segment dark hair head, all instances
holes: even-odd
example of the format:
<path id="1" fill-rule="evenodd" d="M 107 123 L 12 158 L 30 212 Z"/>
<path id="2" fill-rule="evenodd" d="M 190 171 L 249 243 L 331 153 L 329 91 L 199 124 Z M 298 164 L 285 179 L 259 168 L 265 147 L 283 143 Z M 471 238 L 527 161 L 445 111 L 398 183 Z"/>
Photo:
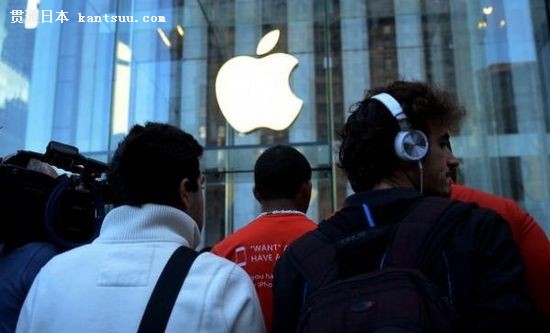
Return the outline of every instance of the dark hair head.
<path id="1" fill-rule="evenodd" d="M 292 147 L 283 145 L 278 145 L 269 148 L 260 155 L 255 164 L 254 171 L 255 188 L 261 200 L 289 199 L 293 199 L 298 192 L 301 185 L 311 179 L 311 166 L 305 157 L 298 151 Z"/>
<path id="2" fill-rule="evenodd" d="M 108 181 L 110 185 L 115 206 L 124 205 L 139 206 L 146 203 L 155 203 L 177 207 L 181 206 L 179 187 L 182 180 L 186 178 L 190 180 L 188 190 L 194 192 L 198 190 L 198 179 L 200 175 L 199 160 L 203 150 L 202 146 L 189 134 L 171 125 L 149 122 L 145 126 L 135 125 L 118 147 L 114 154 L 108 170 Z"/>
<path id="3" fill-rule="evenodd" d="M 340 134 L 342 140 L 339 152 L 339 164 L 345 171 L 352 187 L 355 192 L 360 192 L 368 190 L 385 178 L 391 176 L 400 166 L 401 162 L 394 152 L 394 140 L 399 130 L 398 122 L 381 102 L 371 99 L 373 95 L 384 92 L 394 97 L 401 105 L 413 129 L 422 130 L 426 135 L 430 136 L 429 125 L 443 126 L 457 132 L 459 123 L 465 113 L 464 109 L 456 103 L 455 99 L 448 93 L 421 82 L 411 82 L 397 81 L 389 85 L 370 89 L 362 101 L 354 105 L 353 109 Z"/>

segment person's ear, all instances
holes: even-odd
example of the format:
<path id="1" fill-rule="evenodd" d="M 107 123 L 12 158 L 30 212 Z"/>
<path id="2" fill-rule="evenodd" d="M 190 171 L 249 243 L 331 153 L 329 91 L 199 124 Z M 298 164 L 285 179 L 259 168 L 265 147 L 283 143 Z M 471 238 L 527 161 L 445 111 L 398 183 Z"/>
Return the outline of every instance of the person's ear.
<path id="1" fill-rule="evenodd" d="M 183 211 L 187 211 L 190 205 L 190 191 L 188 190 L 190 186 L 190 180 L 187 178 L 185 178 L 180 182 L 179 187 L 179 192 L 180 200 L 182 204 Z"/>
<path id="2" fill-rule="evenodd" d="M 252 192 L 253 190 L 253 194 L 256 200 L 260 203 L 262 202 L 259 192 L 257 191 L 256 186 L 254 186 Z"/>
<path id="3" fill-rule="evenodd" d="M 298 193 L 298 205 L 302 208 L 301 210 L 305 212 L 307 212 L 311 198 L 312 188 L 312 184 L 310 180 L 302 184 Z"/>
<path id="4" fill-rule="evenodd" d="M 308 205 L 311 198 L 312 187 L 312 183 L 310 179 L 305 185 L 305 188 L 304 193 L 307 198 L 307 199 Z"/>

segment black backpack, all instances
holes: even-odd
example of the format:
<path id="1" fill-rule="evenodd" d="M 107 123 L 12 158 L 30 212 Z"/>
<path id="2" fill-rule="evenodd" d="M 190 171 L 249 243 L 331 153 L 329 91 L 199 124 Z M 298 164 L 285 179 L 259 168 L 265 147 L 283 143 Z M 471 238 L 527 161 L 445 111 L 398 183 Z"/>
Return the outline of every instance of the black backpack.
<path id="1" fill-rule="evenodd" d="M 381 333 L 414 332 L 456 332 L 456 313 L 447 294 L 442 293 L 436 285 L 428 279 L 420 267 L 427 267 L 441 256 L 445 243 L 460 216 L 471 209 L 472 205 L 459 204 L 442 198 L 425 198 L 400 222 L 392 226 L 377 227 L 352 234 L 344 234 L 329 222 L 321 222 L 318 232 L 311 233 L 299 246 L 289 249 L 306 281 L 306 289 L 297 332 L 372 332 Z M 379 269 L 343 277 L 339 264 L 339 253 L 341 248 L 353 243 L 359 243 L 366 238 L 370 244 L 380 234 L 391 234 L 386 241 L 387 249 L 384 253 Z"/>

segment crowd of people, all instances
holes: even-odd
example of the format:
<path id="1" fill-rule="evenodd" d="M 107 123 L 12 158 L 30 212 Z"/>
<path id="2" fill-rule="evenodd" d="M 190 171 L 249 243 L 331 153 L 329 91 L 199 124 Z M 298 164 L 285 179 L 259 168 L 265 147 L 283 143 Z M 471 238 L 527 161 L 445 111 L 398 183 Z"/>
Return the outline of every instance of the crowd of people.
<path id="1" fill-rule="evenodd" d="M 550 242 L 535 220 L 513 201 L 457 184 L 455 174 L 459 162 L 450 148 L 451 136 L 457 132 L 466 111 L 446 92 L 421 82 L 398 81 L 372 89 L 355 106 L 340 132 L 339 165 L 344 171 L 354 193 L 347 198 L 341 208 L 322 221 L 313 221 L 306 216 L 312 192 L 311 167 L 304 155 L 290 145 L 276 145 L 265 150 L 255 162 L 253 194 L 262 212 L 248 224 L 214 245 L 211 251 L 196 252 L 202 230 L 204 203 L 200 159 L 204 149 L 190 134 L 169 124 L 153 123 L 134 126 L 119 145 L 110 162 L 107 177 L 114 207 L 104 218 L 96 240 L 61 253 L 42 244 L 26 248 L 3 249 L 0 259 L 0 332 L 418 332 L 547 332 L 550 319 Z"/>

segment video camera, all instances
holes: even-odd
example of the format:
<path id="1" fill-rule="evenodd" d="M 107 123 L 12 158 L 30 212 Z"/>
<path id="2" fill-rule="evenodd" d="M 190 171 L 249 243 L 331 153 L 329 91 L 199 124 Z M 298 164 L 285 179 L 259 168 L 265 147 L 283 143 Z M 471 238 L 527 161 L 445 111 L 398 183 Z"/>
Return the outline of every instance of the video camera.
<path id="1" fill-rule="evenodd" d="M 52 141 L 48 145 L 44 154 L 28 151 L 19 151 L 15 154 L 0 160 L 0 241 L 5 247 L 14 248 L 32 242 L 50 242 L 62 248 L 67 249 L 90 242 L 97 236 L 105 213 L 105 203 L 109 201 L 106 181 L 103 177 L 108 167 L 105 163 L 82 156 L 76 147 Z M 37 171 L 29 169 L 29 163 L 39 161 L 64 170 L 68 173 L 56 177 Z"/>

